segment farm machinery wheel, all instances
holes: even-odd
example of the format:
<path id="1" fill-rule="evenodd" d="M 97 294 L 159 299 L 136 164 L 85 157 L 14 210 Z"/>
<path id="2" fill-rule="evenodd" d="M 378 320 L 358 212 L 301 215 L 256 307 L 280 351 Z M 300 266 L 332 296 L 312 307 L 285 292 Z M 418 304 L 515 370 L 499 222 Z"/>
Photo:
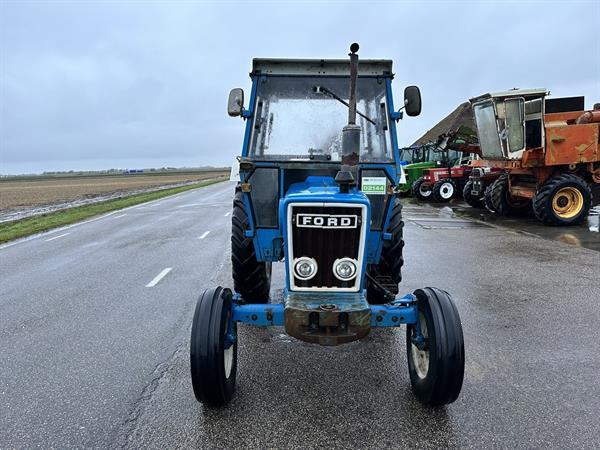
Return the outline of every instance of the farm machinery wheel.
<path id="1" fill-rule="evenodd" d="M 399 199 L 395 198 L 389 223 L 388 231 L 392 236 L 391 240 L 383 241 L 383 245 L 381 257 L 378 264 L 374 264 L 369 267 L 369 275 L 374 278 L 381 287 L 367 279 L 367 299 L 370 304 L 382 304 L 387 302 L 386 293 L 380 288 L 382 287 L 394 295 L 398 294 L 398 285 L 402 279 L 401 270 L 404 262 L 403 255 L 403 249 L 404 245 L 403 234 L 402 205 Z"/>
<path id="2" fill-rule="evenodd" d="M 585 181 L 576 175 L 572 174 L 562 174 L 551 178 L 544 183 L 536 193 L 533 199 L 533 208 L 535 216 L 545 224 L 561 226 L 581 223 L 587 215 L 590 209 L 592 201 L 591 189 Z"/>
<path id="3" fill-rule="evenodd" d="M 432 191 L 429 185 L 425 186 L 424 184 L 425 180 L 424 177 L 420 177 L 413 183 L 412 188 L 411 187 L 413 196 L 419 200 L 424 201 L 428 201 L 432 194 Z"/>
<path id="4" fill-rule="evenodd" d="M 269 295 L 271 278 L 271 263 L 263 262 L 258 262 L 252 238 L 245 237 L 245 232 L 249 226 L 248 215 L 244 205 L 242 192 L 238 191 L 235 195 L 233 203 L 231 244 L 232 273 L 234 284 L 234 290 L 238 293 L 245 299 L 254 303 L 267 303 L 269 299 Z"/>
<path id="5" fill-rule="evenodd" d="M 473 181 L 468 181 L 465 185 L 463 189 L 463 197 L 465 201 L 469 205 L 474 208 L 485 208 L 485 200 L 481 197 L 477 197 L 473 196 L 472 191 Z"/>
<path id="6" fill-rule="evenodd" d="M 496 208 L 492 201 L 492 194 L 491 196 L 493 183 L 489 185 L 485 188 L 484 195 L 484 204 L 486 208 L 487 209 L 491 212 L 495 213 L 496 212 Z"/>
<path id="7" fill-rule="evenodd" d="M 196 399 L 208 407 L 218 407 L 227 404 L 232 398 L 235 388 L 237 365 L 237 324 L 231 320 L 232 308 L 232 294 L 230 290 L 218 287 L 205 290 L 198 300 L 195 311 L 192 326 L 190 350 L 190 358 L 192 385 Z"/>
<path id="8" fill-rule="evenodd" d="M 418 324 L 408 325 L 406 334 L 407 354 L 409 373 L 413 391 L 421 403 L 432 406 L 438 406 L 451 403 L 456 400 L 461 390 L 464 376 L 464 342 L 461 322 L 457 309 L 448 293 L 435 288 L 425 288 L 413 292 L 417 298 L 418 314 Z"/>
<path id="9" fill-rule="evenodd" d="M 437 181 L 433 186 L 432 193 L 433 200 L 437 202 L 444 203 L 449 201 L 454 197 L 457 190 L 457 186 L 455 182 L 451 179 L 448 178 Z"/>
<path id="10" fill-rule="evenodd" d="M 505 173 L 500 176 L 492 185 L 491 190 L 491 201 L 497 213 L 503 216 L 522 216 L 527 214 L 531 208 L 531 201 L 528 199 L 521 199 L 511 196 L 509 189 L 509 176 Z"/>

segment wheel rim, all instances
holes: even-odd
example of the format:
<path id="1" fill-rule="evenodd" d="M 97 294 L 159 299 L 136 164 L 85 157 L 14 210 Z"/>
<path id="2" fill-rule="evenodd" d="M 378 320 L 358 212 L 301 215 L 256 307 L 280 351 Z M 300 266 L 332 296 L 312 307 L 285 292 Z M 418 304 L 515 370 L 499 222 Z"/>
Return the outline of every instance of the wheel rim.
<path id="1" fill-rule="evenodd" d="M 428 372 L 429 366 L 429 350 L 420 350 L 413 342 L 412 347 L 412 359 L 415 370 L 418 377 L 422 379 L 426 378 Z M 428 339 L 428 331 L 426 322 L 425 317 L 422 313 L 419 313 L 419 322 L 421 330 L 421 333 L 425 339 Z"/>
<path id="2" fill-rule="evenodd" d="M 420 185 L 419 186 L 419 194 L 424 197 L 426 197 L 430 196 L 432 191 L 426 187 L 422 184 Z"/>
<path id="3" fill-rule="evenodd" d="M 448 199 L 452 197 L 454 193 L 454 187 L 452 183 L 446 182 L 445 181 L 440 188 L 440 194 L 443 199 Z"/>
<path id="4" fill-rule="evenodd" d="M 583 210 L 584 201 L 582 193 L 576 187 L 564 187 L 555 194 L 552 201 L 552 208 L 556 215 L 564 219 L 569 219 L 578 215 Z"/>
<path id="5" fill-rule="evenodd" d="M 228 379 L 231 375 L 233 364 L 234 345 L 233 343 L 228 346 L 223 352 L 224 362 L 225 378 Z M 225 336 L 227 337 L 228 330 L 229 326 L 229 314 L 226 320 L 225 331 Z"/>

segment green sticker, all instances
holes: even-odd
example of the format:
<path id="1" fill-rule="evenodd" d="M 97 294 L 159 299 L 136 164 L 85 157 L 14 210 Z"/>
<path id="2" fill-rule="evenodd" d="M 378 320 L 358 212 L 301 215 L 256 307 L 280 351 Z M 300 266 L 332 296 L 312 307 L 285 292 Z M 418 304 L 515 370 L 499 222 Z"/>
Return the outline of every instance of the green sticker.
<path id="1" fill-rule="evenodd" d="M 362 177 L 362 184 L 361 189 L 364 193 L 369 194 L 374 194 L 383 195 L 386 193 L 387 179 L 386 177 Z"/>

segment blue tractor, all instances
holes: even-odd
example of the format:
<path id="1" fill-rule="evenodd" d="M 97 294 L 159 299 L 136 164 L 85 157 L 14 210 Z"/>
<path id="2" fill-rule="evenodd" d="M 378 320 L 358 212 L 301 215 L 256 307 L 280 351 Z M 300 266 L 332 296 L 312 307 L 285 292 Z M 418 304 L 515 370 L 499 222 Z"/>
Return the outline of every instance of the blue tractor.
<path id="1" fill-rule="evenodd" d="M 239 179 L 233 203 L 231 247 L 233 290 L 221 287 L 207 289 L 199 298 L 193 320 L 190 351 L 192 383 L 196 398 L 210 408 L 227 404 L 233 396 L 236 380 L 238 338 L 237 323 L 262 327 L 283 326 L 287 334 L 303 341 L 330 346 L 362 339 L 375 327 L 399 327 L 405 323 L 408 367 L 412 388 L 419 401 L 428 405 L 444 405 L 456 400 L 462 387 L 464 368 L 464 346 L 460 317 L 451 296 L 443 290 L 427 287 L 403 296 L 397 295 L 403 261 L 403 232 L 402 209 L 397 188 L 403 177 L 396 134 L 396 123 L 403 115 L 418 116 L 422 106 L 418 87 L 406 87 L 403 107 L 396 112 L 392 100 L 392 61 L 383 60 L 358 60 L 358 44 L 352 44 L 348 60 L 253 59 L 252 88 L 249 104 L 246 108 L 242 89 L 232 89 L 228 103 L 229 116 L 241 116 L 246 122 L 242 153 L 239 162 Z M 272 264 L 280 260 L 285 264 L 285 287 L 281 298 L 270 298 Z"/>

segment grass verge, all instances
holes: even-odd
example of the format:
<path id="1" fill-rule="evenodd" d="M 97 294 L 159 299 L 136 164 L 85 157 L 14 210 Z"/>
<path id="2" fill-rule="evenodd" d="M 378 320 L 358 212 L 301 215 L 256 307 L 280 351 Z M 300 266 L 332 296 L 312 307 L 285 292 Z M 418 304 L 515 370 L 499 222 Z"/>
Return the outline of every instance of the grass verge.
<path id="1" fill-rule="evenodd" d="M 133 195 L 117 199 L 113 199 L 92 204 L 75 207 L 17 220 L 0 223 L 0 244 L 13 240 L 59 227 L 75 223 L 88 218 L 116 210 L 165 197 L 193 189 L 225 181 L 225 179 L 215 179 L 178 187 Z"/>

